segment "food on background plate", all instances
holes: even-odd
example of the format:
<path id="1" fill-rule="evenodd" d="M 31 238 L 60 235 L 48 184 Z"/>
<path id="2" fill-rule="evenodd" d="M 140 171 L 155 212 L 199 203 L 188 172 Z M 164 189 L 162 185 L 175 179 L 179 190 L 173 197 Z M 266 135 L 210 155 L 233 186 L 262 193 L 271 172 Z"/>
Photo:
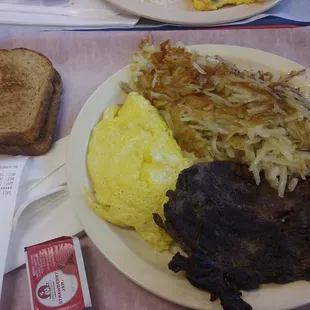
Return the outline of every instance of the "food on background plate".
<path id="1" fill-rule="evenodd" d="M 186 276 L 190 283 L 199 288 L 211 292 L 211 300 L 220 299 L 223 310 L 253 309 L 241 297 L 241 290 L 250 290 L 257 289 L 260 284 L 271 283 L 282 284 L 302 280 L 310 281 L 310 261 L 309 257 L 310 245 L 309 241 L 310 235 L 310 179 L 301 182 L 293 193 L 289 193 L 284 198 L 280 198 L 264 179 L 258 188 L 254 179 L 247 166 L 239 163 L 214 161 L 210 163 L 199 163 L 183 171 L 179 176 L 175 190 L 167 193 L 169 200 L 164 207 L 164 219 L 155 213 L 154 218 L 158 225 L 167 231 L 181 246 L 187 252 L 188 258 L 177 252 L 169 264 L 169 268 L 174 272 L 185 271 Z"/>
<path id="2" fill-rule="evenodd" d="M 28 49 L 20 48 L 8 51 L 6 50 L 0 50 L 0 90 L 1 94 L 0 111 L 0 154 L 17 155 L 27 155 L 31 156 L 40 155 L 46 153 L 51 147 L 57 120 L 62 89 L 62 83 L 60 75 L 54 68 L 50 60 L 43 55 Z"/>
<path id="3" fill-rule="evenodd" d="M 174 188 L 179 172 L 191 165 L 189 160 L 184 157 L 179 146 L 173 138 L 173 134 L 157 111 L 150 102 L 137 93 L 129 93 L 123 106 L 112 106 L 105 111 L 102 118 L 92 131 L 89 143 L 87 157 L 87 167 L 95 200 L 90 202 L 90 206 L 98 216 L 116 225 L 123 227 L 134 228 L 149 245 L 159 251 L 168 249 L 172 241 L 168 234 L 154 223 L 152 213 L 158 213 L 163 215 L 163 204 L 167 201 L 166 192 Z"/>
<path id="4" fill-rule="evenodd" d="M 196 10 L 203 11 L 216 10 L 223 7 L 223 6 L 230 5 L 234 5 L 249 4 L 253 3 L 262 2 L 261 0 L 192 0 L 195 8 Z"/>
<path id="5" fill-rule="evenodd" d="M 293 191 L 300 179 L 304 180 L 310 171 L 310 122 L 309 99 L 290 81 L 296 76 L 302 74 L 305 70 L 290 72 L 277 78 L 270 72 L 257 71 L 257 72 L 242 71 L 233 64 L 217 56 L 204 56 L 186 49 L 182 44 L 172 47 L 169 41 L 164 42 L 159 46 L 155 46 L 147 41 L 143 41 L 140 46 L 140 51 L 134 55 L 132 63 L 132 77 L 131 86 L 133 90 L 139 92 L 153 104 L 159 111 L 173 131 L 175 138 L 183 151 L 197 162 L 207 162 L 215 160 L 231 160 L 247 164 L 254 175 L 257 186 L 261 181 L 259 172 L 263 171 L 270 185 L 278 191 L 279 196 L 283 197 L 286 190 Z"/>

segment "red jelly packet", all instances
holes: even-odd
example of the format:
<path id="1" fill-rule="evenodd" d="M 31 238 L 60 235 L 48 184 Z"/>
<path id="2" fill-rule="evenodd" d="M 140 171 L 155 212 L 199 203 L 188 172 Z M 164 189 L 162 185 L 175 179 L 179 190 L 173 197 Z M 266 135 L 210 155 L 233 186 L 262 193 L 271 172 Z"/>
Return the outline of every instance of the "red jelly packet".
<path id="1" fill-rule="evenodd" d="M 91 306 L 91 302 L 83 260 L 80 244 L 78 238 L 74 237 L 62 237 L 25 248 L 26 256 L 26 262 L 31 294 L 32 309 L 37 310 L 53 309 L 72 310 L 81 310 Z"/>

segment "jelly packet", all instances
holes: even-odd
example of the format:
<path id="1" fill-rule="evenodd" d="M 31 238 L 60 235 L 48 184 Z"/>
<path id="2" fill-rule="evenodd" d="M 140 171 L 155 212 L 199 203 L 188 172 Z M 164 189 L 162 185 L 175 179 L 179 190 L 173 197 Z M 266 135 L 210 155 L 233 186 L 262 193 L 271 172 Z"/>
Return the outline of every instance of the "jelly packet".
<path id="1" fill-rule="evenodd" d="M 55 239 L 25 248 L 27 270 L 30 288 L 32 308 L 34 310 L 56 309 L 67 310 L 82 310 L 91 307 L 91 302 L 84 264 L 80 244 L 78 238 L 74 237 L 61 237 Z"/>

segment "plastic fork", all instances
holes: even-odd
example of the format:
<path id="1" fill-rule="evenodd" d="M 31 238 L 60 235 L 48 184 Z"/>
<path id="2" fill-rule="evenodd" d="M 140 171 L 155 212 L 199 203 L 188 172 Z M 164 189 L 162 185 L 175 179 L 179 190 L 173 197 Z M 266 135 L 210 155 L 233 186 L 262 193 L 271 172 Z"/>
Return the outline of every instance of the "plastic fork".
<path id="1" fill-rule="evenodd" d="M 36 195 L 27 200 L 24 203 L 23 202 L 15 213 L 13 219 L 12 227 L 13 231 L 16 229 L 18 221 L 21 215 L 25 209 L 33 203 L 39 200 L 47 197 L 60 192 L 66 189 L 66 183 L 64 183 L 59 186 L 53 188 L 47 191 L 42 194 Z M 55 197 L 54 199 L 48 201 L 48 203 L 50 203 L 57 199 L 59 197 Z"/>

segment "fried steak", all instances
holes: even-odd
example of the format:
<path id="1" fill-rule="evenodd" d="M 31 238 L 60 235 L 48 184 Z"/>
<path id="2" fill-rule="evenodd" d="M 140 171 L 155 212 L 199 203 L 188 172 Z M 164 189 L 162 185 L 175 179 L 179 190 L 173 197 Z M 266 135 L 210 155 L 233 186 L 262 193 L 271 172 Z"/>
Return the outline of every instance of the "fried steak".
<path id="1" fill-rule="evenodd" d="M 168 191 L 169 200 L 164 206 L 165 223 L 158 215 L 154 213 L 154 219 L 156 223 L 167 231 L 181 246 L 189 257 L 177 253 L 168 265 L 173 272 L 185 271 L 187 279 L 195 286 L 211 293 L 211 301 L 219 298 L 224 310 L 253 309 L 241 297 L 241 290 L 250 290 L 257 289 L 262 283 L 275 283 L 282 284 L 299 280 L 310 280 L 310 178 L 300 183 L 293 193 L 286 193 L 284 198 L 280 198 L 275 190 L 270 187 L 267 182 L 263 181 L 260 186 L 256 186 L 253 176 L 246 165 L 229 162 L 198 163 L 183 171 L 179 176 L 175 191 Z"/>

